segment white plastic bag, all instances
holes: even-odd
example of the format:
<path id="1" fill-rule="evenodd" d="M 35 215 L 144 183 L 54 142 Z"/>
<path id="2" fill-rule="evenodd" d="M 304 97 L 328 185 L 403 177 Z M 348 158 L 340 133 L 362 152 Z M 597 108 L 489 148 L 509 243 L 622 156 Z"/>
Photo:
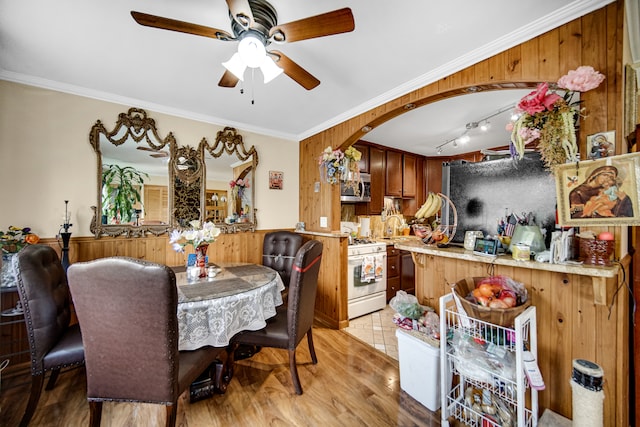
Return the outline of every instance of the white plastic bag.
<path id="1" fill-rule="evenodd" d="M 425 310 L 418 302 L 417 298 L 413 295 L 408 294 L 404 291 L 400 290 L 396 294 L 389 302 L 390 307 L 394 309 L 401 316 L 417 320 L 422 316 Z"/>

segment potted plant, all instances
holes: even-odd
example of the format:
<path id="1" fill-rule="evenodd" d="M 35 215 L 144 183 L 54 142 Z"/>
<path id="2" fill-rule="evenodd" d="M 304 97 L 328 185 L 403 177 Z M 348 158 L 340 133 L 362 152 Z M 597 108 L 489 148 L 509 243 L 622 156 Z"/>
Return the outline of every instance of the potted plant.
<path id="1" fill-rule="evenodd" d="M 115 218 L 115 223 L 127 223 L 132 221 L 134 213 L 134 205 L 141 202 L 141 195 L 139 190 L 143 184 L 145 179 L 149 175 L 130 166 L 123 166 L 115 165 L 103 165 L 102 180 L 102 222 L 107 223 Z"/>

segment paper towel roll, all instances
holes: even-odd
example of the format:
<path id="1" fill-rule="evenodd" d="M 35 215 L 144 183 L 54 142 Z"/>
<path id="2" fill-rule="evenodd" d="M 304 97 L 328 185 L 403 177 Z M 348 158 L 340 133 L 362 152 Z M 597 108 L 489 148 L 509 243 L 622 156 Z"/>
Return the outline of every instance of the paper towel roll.
<path id="1" fill-rule="evenodd" d="M 370 218 L 361 218 L 360 221 L 360 236 L 363 237 L 369 237 L 370 235 Z"/>

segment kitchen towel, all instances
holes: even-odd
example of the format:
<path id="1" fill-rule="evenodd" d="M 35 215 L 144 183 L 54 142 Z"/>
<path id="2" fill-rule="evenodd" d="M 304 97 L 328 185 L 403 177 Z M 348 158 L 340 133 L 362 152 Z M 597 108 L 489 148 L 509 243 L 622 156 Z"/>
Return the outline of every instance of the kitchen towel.
<path id="1" fill-rule="evenodd" d="M 361 271 L 361 282 L 368 282 L 375 279 L 375 261 L 374 256 L 370 255 L 363 256 Z"/>
<path id="2" fill-rule="evenodd" d="M 383 276 L 385 257 L 383 254 L 377 254 L 375 257 L 375 281 L 379 281 L 382 280 Z"/>

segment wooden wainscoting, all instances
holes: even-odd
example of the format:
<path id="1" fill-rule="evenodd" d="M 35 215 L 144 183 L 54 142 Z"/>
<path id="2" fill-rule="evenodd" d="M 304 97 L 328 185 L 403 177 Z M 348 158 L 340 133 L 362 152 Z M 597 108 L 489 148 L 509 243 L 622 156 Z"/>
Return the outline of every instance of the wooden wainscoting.
<path id="1" fill-rule="evenodd" d="M 305 241 L 313 238 L 322 242 L 324 246 L 316 303 L 316 320 L 331 328 L 338 329 L 348 326 L 347 309 L 346 268 L 343 264 L 346 259 L 347 240 L 343 238 L 304 235 Z M 71 237 L 69 256 L 70 264 L 113 256 L 127 256 L 173 266 L 185 265 L 187 254 L 194 251 L 190 247 L 186 254 L 176 253 L 169 244 L 167 235 L 140 238 L 106 237 L 96 239 L 92 237 Z M 207 252 L 210 262 L 247 262 L 261 264 L 264 235 L 272 230 L 259 230 L 255 232 L 244 232 L 220 235 L 216 241 L 210 245 Z M 51 246 L 60 254 L 62 248 L 56 239 L 42 239 L 41 243 Z"/>

